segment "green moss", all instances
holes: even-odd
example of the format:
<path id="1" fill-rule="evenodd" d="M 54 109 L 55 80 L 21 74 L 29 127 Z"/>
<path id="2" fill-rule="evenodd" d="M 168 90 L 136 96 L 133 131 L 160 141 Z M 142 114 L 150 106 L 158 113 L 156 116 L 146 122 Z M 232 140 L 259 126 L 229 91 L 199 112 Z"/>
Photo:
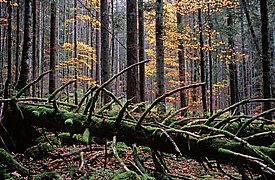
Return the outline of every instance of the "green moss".
<path id="1" fill-rule="evenodd" d="M 31 112 L 35 115 L 33 116 L 39 117 L 40 113 L 37 111 L 33 111 Z"/>
<path id="2" fill-rule="evenodd" d="M 3 166 L 7 167 L 7 169 L 13 171 L 17 171 L 22 174 L 25 175 L 31 174 L 30 173 L 30 171 L 21 164 L 16 161 L 12 155 L 11 155 L 5 150 L 1 148 L 0 149 L 0 165 Z"/>
<path id="3" fill-rule="evenodd" d="M 67 125 L 72 126 L 73 124 L 73 119 L 69 118 L 70 119 L 66 119 L 64 123 L 66 124 L 64 125 Z"/>
<path id="4" fill-rule="evenodd" d="M 128 148 L 129 148 L 126 144 L 122 142 L 118 142 L 116 146 L 117 151 L 120 157 L 122 154 L 122 156 L 126 154 Z"/>
<path id="5" fill-rule="evenodd" d="M 46 172 L 42 173 L 38 175 L 34 176 L 34 180 L 62 180 L 62 177 L 56 172 Z"/>

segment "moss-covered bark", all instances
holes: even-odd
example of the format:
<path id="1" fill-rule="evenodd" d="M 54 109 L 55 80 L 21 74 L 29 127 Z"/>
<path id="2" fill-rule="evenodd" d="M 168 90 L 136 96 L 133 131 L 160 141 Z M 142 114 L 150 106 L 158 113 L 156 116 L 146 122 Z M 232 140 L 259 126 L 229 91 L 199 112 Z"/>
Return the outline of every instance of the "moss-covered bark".
<path id="1" fill-rule="evenodd" d="M 185 131 L 181 130 L 169 129 L 165 128 L 166 134 L 157 127 L 149 126 L 142 126 L 136 129 L 136 123 L 133 122 L 123 121 L 117 127 L 115 120 L 111 120 L 94 116 L 87 122 L 88 115 L 77 114 L 63 110 L 58 110 L 51 108 L 41 106 L 21 104 L 20 108 L 25 122 L 39 127 L 43 127 L 50 131 L 61 131 L 79 134 L 81 134 L 88 128 L 92 136 L 102 137 L 111 139 L 115 135 L 118 141 L 122 141 L 128 144 L 138 143 L 138 145 L 147 146 L 160 151 L 178 154 L 178 151 L 175 150 L 175 144 L 177 145 L 181 153 L 186 156 L 201 160 L 206 158 L 209 159 L 215 159 L 219 162 L 223 162 L 237 164 L 242 163 L 249 164 L 256 170 L 261 168 L 261 165 L 246 157 L 254 157 L 260 159 L 266 165 L 274 169 L 273 164 L 275 160 L 275 148 L 271 148 L 269 147 L 248 145 L 230 133 L 223 133 L 223 130 L 214 130 L 216 129 L 211 127 L 207 130 L 220 134 L 218 136 L 214 136 L 211 138 L 204 138 L 208 135 L 197 135 L 191 130 L 198 129 L 199 126 L 192 128 L 185 127 Z M 237 154 L 232 154 L 224 153 L 229 151 L 245 155 L 247 156 L 234 156 Z"/>
<path id="2" fill-rule="evenodd" d="M 6 166 L 8 170 L 12 171 L 16 171 L 21 174 L 24 175 L 28 175 L 30 174 L 30 170 L 26 168 L 21 164 L 15 160 L 13 156 L 5 150 L 1 148 L 0 149 L 0 166 L 1 164 L 5 166 Z"/>

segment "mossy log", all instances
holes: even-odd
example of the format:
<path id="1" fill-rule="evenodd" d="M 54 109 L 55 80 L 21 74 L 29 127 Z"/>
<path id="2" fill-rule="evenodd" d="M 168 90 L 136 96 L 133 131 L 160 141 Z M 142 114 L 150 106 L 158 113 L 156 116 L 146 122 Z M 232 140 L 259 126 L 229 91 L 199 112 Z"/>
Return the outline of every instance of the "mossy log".
<path id="1" fill-rule="evenodd" d="M 1 148 L 0 149 L 0 166 L 1 164 L 5 166 L 6 166 L 8 170 L 12 171 L 16 171 L 21 174 L 24 175 L 28 175 L 30 174 L 30 170 L 26 168 L 21 164 L 15 160 L 13 156 L 5 150 Z"/>
<path id="2" fill-rule="evenodd" d="M 207 137 L 207 135 L 203 136 L 196 135 L 193 131 L 199 127 L 199 125 L 188 130 L 178 130 L 171 128 L 165 128 L 165 132 L 159 127 L 146 125 L 136 128 L 136 122 L 122 121 L 118 127 L 115 120 L 110 120 L 107 118 L 101 118 L 97 116 L 92 116 L 90 120 L 87 122 L 88 116 L 86 115 L 73 113 L 65 110 L 57 110 L 53 108 L 28 104 L 22 104 L 19 106 L 23 119 L 20 120 L 35 126 L 46 128 L 49 131 L 58 131 L 69 132 L 73 134 L 82 134 L 88 128 L 91 136 L 103 137 L 106 138 L 111 139 L 115 136 L 117 137 L 117 141 L 122 141 L 130 145 L 135 143 L 142 146 L 146 146 L 159 151 L 177 154 L 177 155 L 181 154 L 198 160 L 213 159 L 220 163 L 231 163 L 237 165 L 241 163 L 250 165 L 255 170 L 259 172 L 264 168 L 270 174 L 274 174 L 275 148 L 262 146 L 250 145 L 228 133 L 223 134 L 222 130 L 217 131 L 219 135 Z M 213 128 L 208 128 L 211 130 L 216 130 Z M 179 149 L 175 148 L 176 145 Z M 201 127 L 207 127 L 206 125 Z"/>

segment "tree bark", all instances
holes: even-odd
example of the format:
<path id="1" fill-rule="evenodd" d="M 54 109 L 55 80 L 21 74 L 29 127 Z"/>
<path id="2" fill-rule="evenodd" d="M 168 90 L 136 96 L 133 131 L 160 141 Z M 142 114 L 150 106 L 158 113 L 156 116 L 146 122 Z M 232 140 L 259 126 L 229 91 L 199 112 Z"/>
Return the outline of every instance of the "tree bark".
<path id="1" fill-rule="evenodd" d="M 201 82 L 206 82 L 205 73 L 205 67 L 204 52 L 203 50 L 204 46 L 203 33 L 202 20 L 201 13 L 202 15 L 201 9 L 198 9 L 198 17 L 199 29 L 199 33 L 200 51 L 200 70 Z M 202 102 L 204 115 L 206 115 L 207 111 L 206 93 L 206 85 L 203 85 L 202 88 Z"/>
<path id="2" fill-rule="evenodd" d="M 165 152 L 177 154 L 181 153 L 186 156 L 200 160 L 206 157 L 211 160 L 214 159 L 221 163 L 232 163 L 236 165 L 242 163 L 247 164 L 256 171 L 260 172 L 261 165 L 260 165 L 244 156 L 247 156 L 258 159 L 269 168 L 274 169 L 274 163 L 271 162 L 275 160 L 275 149 L 273 148 L 263 146 L 266 142 L 273 143 L 274 138 L 272 134 L 268 137 L 261 136 L 266 140 L 258 140 L 259 145 L 251 145 L 244 141 L 245 138 L 240 138 L 233 135 L 234 131 L 231 133 L 225 129 L 224 130 L 204 125 L 184 126 L 179 130 L 173 129 L 171 126 L 167 127 L 144 125 L 137 129 L 135 122 L 122 120 L 118 126 L 117 121 L 111 120 L 97 116 L 92 116 L 88 122 L 87 115 L 78 114 L 62 110 L 57 110 L 53 108 L 49 108 L 44 106 L 21 104 L 19 107 L 24 118 L 25 119 L 21 119 L 21 116 L 17 116 L 17 121 L 24 121 L 25 124 L 45 128 L 49 131 L 58 131 L 69 132 L 73 134 L 81 134 L 88 128 L 92 136 L 102 137 L 111 139 L 115 135 L 119 141 L 122 141 L 129 145 L 135 143 L 141 146 L 145 146 Z M 220 135 L 206 137 L 196 133 L 202 128 L 207 134 L 210 132 L 219 134 Z M 10 110 L 10 115 L 7 115 L 7 117 L 15 116 L 15 112 Z M 249 136 L 251 140 L 256 140 L 257 138 Z M 250 128 L 250 132 L 255 131 Z M 270 147 L 270 144 L 265 145 Z M 174 147 L 177 146 L 178 150 Z M 20 112 L 16 110 L 18 114 Z"/>
<path id="3" fill-rule="evenodd" d="M 74 84 L 74 101 L 77 106 L 78 103 L 78 92 L 77 94 L 78 86 L 77 82 L 78 76 L 78 64 L 77 60 L 78 62 L 77 49 L 77 17 L 76 19 L 77 11 L 77 0 L 74 0 L 74 36 L 73 34 L 74 38 L 74 52 L 73 56 L 75 61 L 76 61 L 76 67 L 74 69 L 74 79 L 76 79 L 75 83 Z"/>
<path id="4" fill-rule="evenodd" d="M 109 22 L 108 5 L 108 1 L 106 0 L 101 0 L 100 8 L 101 16 L 101 57 L 100 61 L 101 65 L 101 83 L 103 83 L 107 81 L 110 77 L 110 70 L 109 51 L 109 34 L 108 30 L 109 26 Z M 103 104 L 105 104 L 109 102 L 110 101 L 110 97 L 106 94 L 103 91 L 102 96 Z M 106 88 L 109 90 L 110 88 L 109 84 Z"/>
<path id="5" fill-rule="evenodd" d="M 164 29 L 163 20 L 163 0 L 157 0 L 156 3 L 156 73 L 157 89 L 156 96 L 157 98 L 161 96 L 165 93 L 165 89 L 164 66 L 164 50 L 163 33 Z M 159 104 L 157 108 L 159 113 L 165 113 L 165 108 L 166 110 L 165 103 L 165 99 L 163 99 Z"/>
<path id="6" fill-rule="evenodd" d="M 182 42 L 178 42 L 180 43 L 178 46 L 178 54 L 179 70 L 179 74 L 180 86 L 184 86 L 185 84 L 185 67 L 184 48 L 182 44 Z M 181 92 L 180 90 L 180 107 L 182 108 L 187 106 L 187 100 L 186 93 L 183 89 Z M 182 15 L 178 13 L 177 14 L 177 23 L 178 33 L 182 33 L 183 24 L 182 21 Z M 186 116 L 187 110 L 188 109 L 181 111 L 181 115 L 184 116 Z"/>
<path id="7" fill-rule="evenodd" d="M 5 85 L 4 98 L 7 98 L 9 95 L 9 91 L 10 85 L 12 82 L 12 50 L 11 52 L 12 44 L 12 4 L 11 0 L 9 0 L 7 1 L 8 19 L 7 37 L 7 54 L 8 66 L 8 70 L 7 79 Z"/>
<path id="8" fill-rule="evenodd" d="M 23 47 L 22 52 L 21 69 L 19 79 L 16 86 L 16 89 L 21 89 L 25 86 L 26 86 L 29 79 L 29 67 L 30 59 L 29 55 L 30 51 L 30 31 L 31 19 L 31 15 L 30 0 L 25 0 L 25 9 L 24 24 L 24 28 Z"/>
<path id="9" fill-rule="evenodd" d="M 268 4 L 267 0 L 260 0 L 261 24 L 262 23 L 261 27 L 262 39 L 262 60 L 263 80 L 263 98 L 270 98 L 271 96 L 271 91 L 270 87 L 271 79 L 270 81 L 271 76 L 270 71 L 270 67 L 269 50 L 269 39 L 268 35 L 269 33 L 268 28 L 269 24 L 268 15 Z M 269 102 L 265 102 L 263 105 L 263 109 L 266 110 L 270 109 L 271 107 L 271 103 Z M 271 113 L 269 113 L 265 115 L 266 120 L 267 119 L 272 119 L 272 117 Z"/>
<path id="10" fill-rule="evenodd" d="M 51 71 L 49 75 L 49 94 L 53 93 L 55 91 L 56 87 L 56 73 L 55 69 L 56 63 L 56 3 L 57 2 L 53 1 L 51 3 L 51 18 L 50 22 L 51 26 L 50 37 L 50 69 Z"/>
<path id="11" fill-rule="evenodd" d="M 229 30 L 228 38 L 229 50 L 231 54 L 232 59 L 229 60 L 229 65 L 228 63 L 229 68 L 229 72 L 230 90 L 230 105 L 232 105 L 238 102 L 238 94 L 237 87 L 238 89 L 237 80 L 237 70 L 236 63 L 234 59 L 234 56 L 232 55 L 234 51 L 234 47 L 233 32 L 233 21 L 232 16 L 230 11 L 228 15 L 227 23 Z"/>
<path id="12" fill-rule="evenodd" d="M 138 3 L 138 9 L 139 29 L 138 27 L 139 33 L 139 62 L 144 61 L 144 25 L 144 11 L 143 0 L 139 0 Z M 140 101 L 143 102 L 145 101 L 145 65 L 143 64 L 142 63 L 139 67 L 139 83 L 140 97 Z"/>
<path id="13" fill-rule="evenodd" d="M 21 41 L 20 40 L 20 6 L 17 7 L 16 20 L 16 47 L 15 68 L 15 81 L 13 82 L 17 82 L 18 81 L 19 73 L 19 54 Z M 20 0 L 17 0 L 17 4 L 21 3 L 20 2 Z"/>
<path id="14" fill-rule="evenodd" d="M 129 66 L 138 62 L 138 51 L 137 32 L 138 34 L 137 27 L 137 1 L 135 0 L 131 0 L 133 1 L 127 1 L 127 66 Z M 126 85 L 127 99 L 129 99 L 133 98 L 132 102 L 139 102 L 140 100 L 138 93 L 138 88 L 139 90 L 138 83 L 138 67 L 136 67 L 126 72 L 128 73 L 127 74 L 127 83 Z"/>
<path id="15" fill-rule="evenodd" d="M 36 54 L 37 44 L 37 19 L 36 21 L 37 13 L 37 9 L 36 11 L 37 4 L 36 0 L 32 0 L 32 11 L 33 17 L 32 26 L 32 78 L 30 79 L 35 80 L 37 77 L 37 58 Z M 32 88 L 32 93 L 31 93 L 34 98 L 36 90 L 36 86 L 35 84 Z"/>

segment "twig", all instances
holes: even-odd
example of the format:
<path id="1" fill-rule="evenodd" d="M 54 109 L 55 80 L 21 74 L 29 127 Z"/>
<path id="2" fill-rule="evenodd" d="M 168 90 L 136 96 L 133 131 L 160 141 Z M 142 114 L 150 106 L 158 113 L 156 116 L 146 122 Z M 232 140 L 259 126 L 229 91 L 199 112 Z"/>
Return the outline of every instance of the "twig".
<path id="1" fill-rule="evenodd" d="M 131 69 L 136 66 L 140 65 L 141 64 L 145 64 L 143 63 L 149 62 L 149 60 L 146 60 L 139 62 L 131 65 L 119 72 L 115 75 L 99 86 L 95 93 L 91 106 L 89 108 L 90 110 L 88 111 L 93 112 L 94 110 L 96 101 L 97 101 L 100 91 L 104 88 L 112 81 L 119 76 L 125 72 Z"/>
<path id="2" fill-rule="evenodd" d="M 244 138 L 244 140 L 248 141 L 258 137 L 269 135 L 271 135 L 275 134 L 275 131 L 266 131 L 268 132 L 263 132 L 252 135 Z"/>
<path id="3" fill-rule="evenodd" d="M 182 108 L 181 108 L 175 111 L 163 120 L 161 124 L 164 124 L 176 115 L 180 112 L 185 110 L 189 108 L 188 107 L 184 107 Z"/>
<path id="4" fill-rule="evenodd" d="M 92 93 L 93 93 L 94 90 L 98 88 L 97 84 L 96 86 L 89 88 L 89 89 L 82 98 L 75 111 L 77 113 L 78 113 L 82 105 L 87 97 Z"/>
<path id="5" fill-rule="evenodd" d="M 36 79 L 28 84 L 24 87 L 17 93 L 16 98 L 19 98 L 29 87 L 33 85 L 39 81 L 47 74 L 51 72 L 51 70 L 50 70 L 48 71 L 47 71 L 43 73 Z"/>
<path id="6" fill-rule="evenodd" d="M 142 174 L 147 173 L 147 172 L 144 166 L 140 160 L 139 155 L 138 157 L 137 147 L 135 143 L 131 146 L 133 146 L 133 153 L 134 161 L 137 167 L 140 169 L 141 173 Z"/>
<path id="7" fill-rule="evenodd" d="M 182 154 L 180 150 L 175 142 L 166 131 L 160 128 L 161 131 L 165 134 L 168 139 L 173 145 L 177 153 L 181 156 L 182 156 Z"/>
<path id="8" fill-rule="evenodd" d="M 76 79 L 73 79 L 67 82 L 67 83 L 56 89 L 53 93 L 49 95 L 48 100 L 49 102 L 55 97 L 57 93 L 63 90 L 64 88 L 73 83 L 76 82 Z"/>
<path id="9" fill-rule="evenodd" d="M 113 136 L 112 149 L 115 157 L 116 157 L 120 164 L 125 170 L 126 171 L 130 171 L 121 158 L 120 158 L 116 149 L 116 136 Z"/>
<path id="10" fill-rule="evenodd" d="M 102 90 L 111 97 L 112 97 L 115 102 L 121 107 L 123 107 L 122 103 L 118 100 L 120 99 L 118 98 L 110 91 L 105 88 L 102 89 Z M 128 116 L 134 120 L 136 120 L 136 119 L 131 113 L 131 111 L 130 113 L 126 107 L 126 112 Z"/>
<path id="11" fill-rule="evenodd" d="M 208 130 L 220 133 L 232 138 L 237 141 L 244 145 L 251 150 L 265 161 L 272 165 L 274 167 L 275 167 L 275 163 L 274 162 L 270 157 L 266 155 L 262 152 L 261 151 L 254 148 L 246 141 L 238 137 L 230 132 L 226 131 L 227 130 L 222 130 L 207 126 L 208 125 L 196 125 L 189 127 L 190 126 L 186 127 L 183 127 L 184 129 L 189 128 L 199 127 L 201 128 L 208 129 Z"/>
<path id="12" fill-rule="evenodd" d="M 234 156 L 243 158 L 251 162 L 253 162 L 257 164 L 263 168 L 264 169 L 268 171 L 273 174 L 275 174 L 275 170 L 270 167 L 267 165 L 261 162 L 261 159 L 254 157 L 246 155 L 232 151 L 227 149 L 219 148 L 219 152 L 226 154 L 232 155 Z"/>
<path id="13" fill-rule="evenodd" d="M 162 99 L 167 97 L 173 94 L 185 89 L 194 88 L 204 85 L 206 83 L 196 83 L 198 84 L 193 84 L 181 87 L 178 88 L 171 91 L 165 93 L 161 96 L 156 99 L 146 110 L 139 119 L 136 126 L 137 129 L 140 128 L 141 125 L 143 120 L 145 119 L 146 115 L 150 112 L 153 107 L 159 103 Z"/>
<path id="14" fill-rule="evenodd" d="M 275 108 L 271 108 L 273 109 L 270 109 L 261 113 L 256 116 L 255 116 L 249 120 L 244 123 L 238 130 L 236 134 L 237 137 L 241 132 L 243 129 L 244 129 L 251 123 L 256 119 L 264 115 L 275 111 Z"/>
<path id="15" fill-rule="evenodd" d="M 84 164 L 84 152 L 82 150 L 80 153 L 81 162 L 81 166 L 80 164 L 79 170 L 81 170 L 83 168 Z"/>
<path id="16" fill-rule="evenodd" d="M 119 127 L 121 124 L 121 123 L 124 113 L 129 105 L 132 99 L 131 99 L 127 101 L 122 108 L 119 113 L 116 119 L 115 125 L 117 126 L 115 127 Z"/>
<path id="17" fill-rule="evenodd" d="M 206 125 L 208 125 L 214 121 L 214 119 L 218 117 L 226 112 L 231 110 L 238 106 L 242 105 L 243 104 L 257 102 L 275 102 L 275 99 L 271 98 L 269 99 L 249 99 L 243 100 L 228 107 L 223 110 L 218 112 L 209 118 L 205 124 Z"/>

